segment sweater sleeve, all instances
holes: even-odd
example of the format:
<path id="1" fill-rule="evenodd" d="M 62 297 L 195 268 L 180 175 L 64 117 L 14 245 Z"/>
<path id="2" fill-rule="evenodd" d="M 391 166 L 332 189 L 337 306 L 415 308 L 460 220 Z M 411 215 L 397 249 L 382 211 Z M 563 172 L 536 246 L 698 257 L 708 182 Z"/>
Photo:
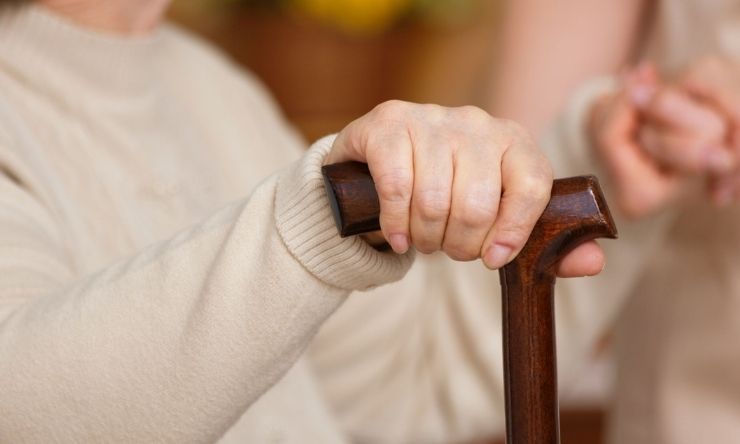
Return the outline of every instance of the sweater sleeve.
<path id="1" fill-rule="evenodd" d="M 53 215 L 6 165 L 0 176 L 0 442 L 214 442 L 253 402 L 292 366 L 323 321 L 339 306 L 351 290 L 364 289 L 401 278 L 410 264 L 411 257 L 378 252 L 360 240 L 339 238 L 323 195 L 320 165 L 332 142 L 328 138 L 317 143 L 298 163 L 264 181 L 250 197 L 224 209 L 198 225 L 90 276 L 75 277 L 70 269 L 64 237 Z"/>
<path id="2" fill-rule="evenodd" d="M 465 263 L 453 262 L 441 254 L 418 257 L 408 276 L 401 282 L 375 290 L 373 294 L 348 300 L 322 329 L 311 349 L 311 356 L 319 379 L 344 428 L 359 442 L 416 443 L 469 442 L 502 435 L 505 427 L 500 287 L 497 273 L 488 270 L 477 262 Z M 662 217 L 639 224 L 629 224 L 617 215 L 621 239 L 602 242 L 607 254 L 607 268 L 599 277 L 557 280 L 555 297 L 559 378 L 564 393 L 577 382 L 580 370 L 597 340 L 601 338 L 640 275 L 641 266 L 661 241 L 666 219 Z M 590 100 L 613 87 L 610 79 L 598 79 L 583 87 L 572 99 L 567 109 L 541 143 L 554 165 L 557 177 L 590 173 L 604 177 L 590 153 L 582 123 Z M 608 180 L 601 185 L 608 190 Z"/>

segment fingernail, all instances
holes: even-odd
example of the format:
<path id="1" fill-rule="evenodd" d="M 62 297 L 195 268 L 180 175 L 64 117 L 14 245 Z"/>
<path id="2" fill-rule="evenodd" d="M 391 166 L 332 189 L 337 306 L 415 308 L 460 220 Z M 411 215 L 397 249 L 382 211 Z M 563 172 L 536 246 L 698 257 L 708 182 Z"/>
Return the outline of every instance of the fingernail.
<path id="1" fill-rule="evenodd" d="M 511 247 L 499 244 L 493 244 L 484 255 L 484 261 L 486 266 L 492 269 L 496 269 L 502 267 L 508 262 L 513 251 Z"/>
<path id="2" fill-rule="evenodd" d="M 409 241 L 407 236 L 402 234 L 394 234 L 390 236 L 389 242 L 394 252 L 398 254 L 403 254 L 407 252 L 409 248 Z"/>
<path id="3" fill-rule="evenodd" d="M 707 156 L 707 162 L 708 166 L 713 172 L 722 173 L 730 171 L 733 167 L 734 161 L 733 156 L 723 148 L 710 149 Z"/>

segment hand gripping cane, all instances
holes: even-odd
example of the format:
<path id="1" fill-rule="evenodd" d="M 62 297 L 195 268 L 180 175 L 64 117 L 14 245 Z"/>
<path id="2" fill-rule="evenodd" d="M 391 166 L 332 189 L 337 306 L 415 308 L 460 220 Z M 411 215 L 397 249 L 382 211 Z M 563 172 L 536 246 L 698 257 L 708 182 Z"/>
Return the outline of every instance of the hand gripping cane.
<path id="1" fill-rule="evenodd" d="M 506 404 L 507 444 L 559 444 L 559 423 L 553 306 L 553 294 L 555 278 L 554 268 L 558 261 L 579 244 L 599 237 L 616 238 L 618 233 L 596 179 L 593 175 L 554 180 L 550 201 L 534 228 L 525 246 L 514 260 L 499 270 L 502 289 L 503 317 L 504 380 Z M 379 203 L 374 184 L 366 165 L 354 162 L 323 166 L 325 183 L 340 235 L 347 236 L 379 230 Z"/>

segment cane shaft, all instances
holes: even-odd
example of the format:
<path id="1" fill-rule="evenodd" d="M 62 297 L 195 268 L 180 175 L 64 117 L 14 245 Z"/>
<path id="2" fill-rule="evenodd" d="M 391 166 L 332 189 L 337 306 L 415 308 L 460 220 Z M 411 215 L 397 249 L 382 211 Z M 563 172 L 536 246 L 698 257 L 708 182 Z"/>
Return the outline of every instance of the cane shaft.
<path id="1" fill-rule="evenodd" d="M 616 237 L 616 229 L 598 185 L 598 181 L 592 175 L 554 180 L 549 204 L 539 219 L 523 249 L 514 260 L 499 270 L 502 288 L 505 388 L 507 424 L 507 444 L 557 444 L 559 440 L 559 420 L 556 367 L 555 330 L 553 308 L 554 268 L 558 261 L 579 244 L 598 237 Z M 344 236 L 379 230 L 379 204 L 372 178 L 366 166 L 355 162 L 342 163 L 323 167 L 325 182 L 339 231 Z"/>

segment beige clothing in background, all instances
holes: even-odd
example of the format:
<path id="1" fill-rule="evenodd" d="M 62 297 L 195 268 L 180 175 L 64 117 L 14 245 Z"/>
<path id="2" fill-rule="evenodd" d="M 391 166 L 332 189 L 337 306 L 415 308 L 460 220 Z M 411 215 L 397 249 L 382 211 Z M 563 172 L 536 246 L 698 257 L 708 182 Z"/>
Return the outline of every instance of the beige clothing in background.
<path id="1" fill-rule="evenodd" d="M 592 296 L 601 301 L 599 292 L 608 291 L 611 285 L 618 285 L 629 299 L 617 320 L 615 354 L 617 377 L 607 442 L 614 444 L 732 444 L 740 442 L 740 310 L 740 204 L 719 210 L 698 189 L 696 195 L 662 214 L 637 223 L 619 220 L 620 238 L 614 247 L 631 256 L 631 264 L 617 263 L 608 255 L 606 271 L 598 278 L 607 281 Z M 740 0 L 664 0 L 659 2 L 653 30 L 642 57 L 657 63 L 662 72 L 670 78 L 688 64 L 705 55 L 718 54 L 740 58 Z M 615 79 L 597 79 L 581 88 L 575 95 L 569 108 L 545 141 L 549 154 L 561 171 L 570 171 L 582 162 L 582 171 L 599 171 L 596 160 L 588 160 L 589 149 L 585 134 L 585 111 L 593 99 L 615 88 Z M 600 174 L 608 195 L 609 185 L 604 174 Z M 601 307 L 592 307 L 596 314 Z"/>
<path id="2" fill-rule="evenodd" d="M 651 256 L 618 323 L 616 354 L 618 364 L 615 405 L 610 428 L 610 442 L 616 444 L 732 444 L 740 442 L 740 280 L 740 204 L 717 210 L 704 196 L 680 204 L 665 229 L 666 237 L 657 254 Z M 720 54 L 740 59 L 740 0 L 662 0 L 659 5 L 655 35 L 645 57 L 657 62 L 665 73 L 674 74 L 689 63 L 705 55 Z"/>

